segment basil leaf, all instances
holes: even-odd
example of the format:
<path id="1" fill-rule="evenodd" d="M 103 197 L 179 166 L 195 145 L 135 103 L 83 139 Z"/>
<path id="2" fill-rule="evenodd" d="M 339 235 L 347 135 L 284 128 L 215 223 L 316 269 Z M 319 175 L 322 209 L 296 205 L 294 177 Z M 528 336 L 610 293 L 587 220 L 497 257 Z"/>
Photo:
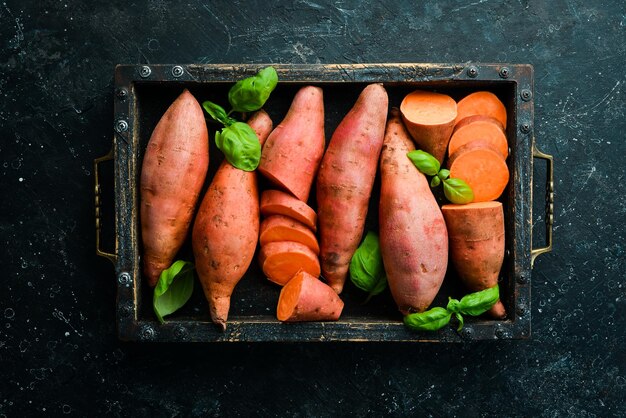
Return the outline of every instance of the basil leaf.
<path id="1" fill-rule="evenodd" d="M 261 108 L 265 103 L 276 86 L 278 81 L 278 76 L 274 67 L 266 67 L 254 76 L 238 81 L 230 90 L 228 95 L 228 99 L 234 111 L 241 112 L 246 112 L 255 111 Z"/>
<path id="2" fill-rule="evenodd" d="M 387 284 L 378 237 L 376 233 L 369 231 L 364 240 L 354 253 L 350 262 L 350 277 L 352 282 L 360 289 L 370 293 L 370 297 L 379 294 L 386 288 Z"/>
<path id="3" fill-rule="evenodd" d="M 455 315 L 458 321 L 459 321 L 459 325 L 457 329 L 457 332 L 462 330 L 462 329 L 464 325 L 464 319 L 460 313 L 455 313 Z"/>
<path id="4" fill-rule="evenodd" d="M 441 180 L 445 180 L 449 177 L 450 173 L 451 172 L 447 169 L 442 169 L 437 173 L 437 177 L 441 179 Z"/>
<path id="5" fill-rule="evenodd" d="M 473 190 L 462 179 L 456 178 L 448 178 L 443 182 L 444 194 L 449 201 L 456 204 L 464 204 L 472 202 L 474 198 Z"/>
<path id="6" fill-rule="evenodd" d="M 209 101 L 205 101 L 202 105 L 205 111 L 210 115 L 212 119 L 221 123 L 226 126 L 230 126 L 237 121 L 231 118 L 230 118 L 224 108 L 214 103 Z"/>
<path id="7" fill-rule="evenodd" d="M 153 309 L 158 319 L 162 324 L 164 321 L 163 317 L 176 311 L 183 306 L 189 299 L 193 293 L 194 281 L 193 271 L 194 265 L 189 262 L 178 260 L 160 274 L 159 280 L 154 290 L 153 303 Z"/>
<path id="8" fill-rule="evenodd" d="M 437 176 L 433 176 L 431 180 L 430 185 L 431 188 L 434 188 L 440 185 L 441 181 L 441 179 Z"/>
<path id="9" fill-rule="evenodd" d="M 440 307 L 436 307 L 421 313 L 408 314 L 404 318 L 404 324 L 411 329 L 421 331 L 434 331 L 442 328 L 449 323 L 452 314 L 445 309 Z"/>
<path id="10" fill-rule="evenodd" d="M 458 305 L 458 312 L 473 316 L 477 316 L 489 310 L 499 299 L 499 286 L 497 285 L 494 287 L 490 288 L 464 296 L 460 301 Z"/>
<path id="11" fill-rule="evenodd" d="M 255 132 L 248 124 L 241 122 L 236 122 L 222 129 L 221 132 L 217 131 L 215 137 L 216 145 L 225 155 L 227 161 L 235 167 L 245 171 L 252 171 L 256 169 L 259 163 L 261 155 L 261 148 L 259 140 Z"/>
<path id="12" fill-rule="evenodd" d="M 412 150 L 407 155 L 408 157 L 418 169 L 418 170 L 427 175 L 432 176 L 436 176 L 440 169 L 440 164 L 438 160 L 430 154 L 424 151 L 420 150 Z"/>
<path id="13" fill-rule="evenodd" d="M 449 297 L 449 301 L 446 308 L 449 312 L 453 313 L 457 313 L 460 312 L 459 304 L 460 304 L 459 300 Z"/>

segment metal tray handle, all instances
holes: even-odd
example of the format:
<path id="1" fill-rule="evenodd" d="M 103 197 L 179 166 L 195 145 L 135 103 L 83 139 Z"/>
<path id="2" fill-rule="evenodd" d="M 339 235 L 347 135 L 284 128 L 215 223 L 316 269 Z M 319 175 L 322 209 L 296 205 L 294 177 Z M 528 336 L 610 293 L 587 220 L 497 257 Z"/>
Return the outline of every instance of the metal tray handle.
<path id="1" fill-rule="evenodd" d="M 533 146 L 533 158 L 538 158 L 546 160 L 547 166 L 546 198 L 546 215 L 545 219 L 546 229 L 546 236 L 547 246 L 535 249 L 531 247 L 531 269 L 534 265 L 534 262 L 537 256 L 544 253 L 551 252 L 553 248 L 553 243 L 552 239 L 553 233 L 554 193 L 554 181 L 553 156 L 540 152 L 537 148 Z"/>
<path id="2" fill-rule="evenodd" d="M 112 147 L 108 154 L 94 160 L 95 188 L 95 214 L 96 236 L 96 254 L 109 260 L 115 265 L 117 258 L 116 254 L 103 251 L 100 246 L 101 244 L 101 212 L 100 208 L 101 204 L 101 190 L 99 178 L 99 172 L 98 167 L 99 163 L 113 160 L 114 156 L 113 149 Z"/>

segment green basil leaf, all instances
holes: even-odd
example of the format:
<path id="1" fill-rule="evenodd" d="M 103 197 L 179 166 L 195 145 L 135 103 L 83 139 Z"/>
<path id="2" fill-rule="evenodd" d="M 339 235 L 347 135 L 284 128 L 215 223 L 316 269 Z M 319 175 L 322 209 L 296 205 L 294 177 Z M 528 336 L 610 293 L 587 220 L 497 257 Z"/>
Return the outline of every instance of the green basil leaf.
<path id="1" fill-rule="evenodd" d="M 499 286 L 497 285 L 494 287 L 490 288 L 464 296 L 460 301 L 458 307 L 458 311 L 461 313 L 473 316 L 477 316 L 489 310 L 499 299 Z"/>
<path id="2" fill-rule="evenodd" d="M 178 260 L 167 269 L 162 272 L 154 291 L 153 302 L 153 309 L 158 319 L 162 324 L 164 321 L 163 317 L 176 311 L 183 306 L 189 299 L 193 293 L 194 281 L 193 271 L 194 265 L 189 262 Z"/>
<path id="3" fill-rule="evenodd" d="M 449 201 L 456 204 L 464 204 L 472 202 L 474 198 L 474 195 L 472 190 L 466 182 L 461 179 L 457 178 L 448 178 L 443 182 L 444 194 Z"/>
<path id="4" fill-rule="evenodd" d="M 457 329 L 457 332 L 462 330 L 462 329 L 464 325 L 464 320 L 463 316 L 459 313 L 455 313 L 455 315 L 459 323 L 459 325 Z"/>
<path id="5" fill-rule="evenodd" d="M 441 179 L 441 180 L 445 180 L 449 177 L 450 173 L 451 172 L 447 169 L 442 169 L 437 173 L 437 177 Z"/>
<path id="6" fill-rule="evenodd" d="M 434 331 L 442 328 L 449 323 L 452 314 L 445 309 L 440 307 L 436 307 L 421 313 L 408 314 L 404 318 L 404 324 L 411 329 L 421 331 Z"/>
<path id="7" fill-rule="evenodd" d="M 350 262 L 350 276 L 351 280 L 358 288 L 367 292 L 372 296 L 380 293 L 386 288 L 387 284 L 378 237 L 376 233 L 369 231 L 364 240 L 354 253 Z"/>
<path id="8" fill-rule="evenodd" d="M 433 176 L 431 180 L 430 185 L 431 188 L 434 188 L 440 185 L 441 183 L 441 179 L 437 176 Z"/>
<path id="9" fill-rule="evenodd" d="M 202 105 L 205 111 L 210 115 L 212 119 L 221 123 L 226 126 L 230 126 L 237 121 L 232 118 L 230 118 L 224 108 L 214 103 L 209 101 L 205 101 Z"/>
<path id="10" fill-rule="evenodd" d="M 379 276 L 378 277 L 372 290 L 370 290 L 370 294 L 373 295 L 377 295 L 384 291 L 387 286 L 387 279 L 386 275 L 383 274 Z"/>
<path id="11" fill-rule="evenodd" d="M 274 67 L 266 67 L 254 76 L 238 81 L 230 90 L 228 95 L 228 99 L 234 111 L 241 112 L 249 112 L 258 110 L 263 106 L 276 86 L 278 81 L 278 76 Z"/>
<path id="12" fill-rule="evenodd" d="M 425 151 L 419 150 L 412 150 L 407 155 L 408 157 L 418 169 L 418 170 L 427 175 L 432 176 L 436 176 L 440 169 L 440 164 L 438 160 L 433 156 Z"/>
<path id="13" fill-rule="evenodd" d="M 449 301 L 446 308 L 449 312 L 455 313 L 460 312 L 459 304 L 460 304 L 459 300 L 449 297 Z"/>
<path id="14" fill-rule="evenodd" d="M 351 280 L 356 287 L 364 291 L 369 292 L 373 286 L 372 284 L 375 280 L 363 267 L 363 265 L 356 254 L 352 258 L 350 263 L 349 270 Z"/>
<path id="15" fill-rule="evenodd" d="M 217 147 L 223 152 L 228 162 L 235 167 L 245 171 L 252 171 L 256 169 L 259 163 L 261 155 L 261 148 L 259 140 L 255 132 L 248 124 L 241 122 L 236 122 L 231 125 L 224 128 L 216 133 L 215 139 Z"/>

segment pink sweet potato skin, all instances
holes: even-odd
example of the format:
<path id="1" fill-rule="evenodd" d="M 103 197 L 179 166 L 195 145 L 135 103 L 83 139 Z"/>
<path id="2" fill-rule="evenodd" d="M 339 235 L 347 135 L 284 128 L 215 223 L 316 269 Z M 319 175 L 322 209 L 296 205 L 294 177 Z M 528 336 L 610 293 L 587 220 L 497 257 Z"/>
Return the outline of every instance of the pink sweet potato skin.
<path id="1" fill-rule="evenodd" d="M 194 225 L 192 236 L 192 242 L 197 272 L 207 300 L 212 321 L 225 330 L 232 292 L 247 270 L 253 258 L 259 234 L 260 213 L 259 208 L 259 197 L 256 173 L 244 171 L 236 168 L 224 160 L 218 169 L 201 203 Z M 263 111 L 259 111 L 252 116 L 248 123 L 256 132 L 262 144 L 272 128 L 271 118 Z"/>
<path id="2" fill-rule="evenodd" d="M 496 286 L 497 284 L 504 257 L 505 247 L 505 234 L 503 209 L 501 202 L 486 202 L 484 203 L 472 203 L 465 205 L 443 205 L 442 210 L 449 233 L 450 258 L 459 277 L 471 292 L 475 292 Z M 499 300 L 489 312 L 493 317 L 502 318 L 507 315 L 503 305 Z"/>
<path id="3" fill-rule="evenodd" d="M 446 272 L 448 260 L 448 236 L 443 216 L 431 191 L 426 177 L 420 173 L 407 157 L 407 153 L 415 148 L 401 120 L 397 109 L 392 109 L 387 125 L 381 156 L 381 193 L 379 207 L 379 230 L 381 251 L 391 293 L 402 314 L 425 311 L 432 302 L 441 286 Z"/>
<path id="4" fill-rule="evenodd" d="M 202 109 L 192 94 L 187 89 L 173 102 L 157 124 L 147 146 L 142 165 L 140 181 L 140 214 L 143 248 L 143 270 L 150 286 L 155 286 L 162 271 L 171 265 L 187 234 L 208 168 L 209 160 L 208 133 Z"/>
<path id="5" fill-rule="evenodd" d="M 353 107 L 335 130 L 322 161 L 317 178 L 318 225 L 320 242 L 320 259 L 323 277 L 338 294 L 342 291 L 347 275 L 351 258 L 358 246 L 361 239 L 384 136 L 388 104 L 387 92 L 381 84 L 371 84 L 364 89 Z"/>
<path id="6" fill-rule="evenodd" d="M 313 181 L 321 161 L 325 146 L 323 93 L 321 88 L 312 86 L 305 86 L 298 91 L 285 118 L 272 132 L 263 148 L 258 170 L 273 183 L 280 188 L 292 194 L 303 202 L 307 201 Z"/>

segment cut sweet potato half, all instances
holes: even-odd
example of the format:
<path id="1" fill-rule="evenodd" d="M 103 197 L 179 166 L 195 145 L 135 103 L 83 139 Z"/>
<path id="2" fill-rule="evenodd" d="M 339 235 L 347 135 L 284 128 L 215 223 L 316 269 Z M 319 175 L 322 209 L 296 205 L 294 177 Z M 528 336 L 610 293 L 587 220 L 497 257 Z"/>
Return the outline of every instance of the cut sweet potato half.
<path id="1" fill-rule="evenodd" d="M 418 148 L 429 153 L 442 162 L 445 156 L 446 149 L 457 117 L 457 104 L 451 97 L 443 94 L 428 91 L 416 90 L 405 97 L 401 104 L 400 109 L 404 123 L 413 140 Z"/>
<path id="2" fill-rule="evenodd" d="M 332 288 L 321 281 L 317 278 L 304 271 L 299 271 L 288 282 L 283 288 L 280 293 L 277 309 L 277 320 L 285 322 L 318 321 L 335 321 L 339 319 L 344 306 L 343 302 Z"/>
<path id="3" fill-rule="evenodd" d="M 263 246 L 271 242 L 290 241 L 298 242 L 305 245 L 312 250 L 318 256 L 320 249 L 317 239 L 311 229 L 302 223 L 292 218 L 282 215 L 271 215 L 262 222 L 260 228 L 260 245 Z"/>
<path id="4" fill-rule="evenodd" d="M 289 241 L 282 241 L 280 242 L 271 242 L 261 247 L 259 255 L 259 260 L 263 271 L 267 278 L 271 281 L 282 286 L 286 284 L 300 269 L 318 278 L 321 272 L 320 265 L 317 255 L 309 248 L 305 245 L 297 242 Z"/>
<path id="5" fill-rule="evenodd" d="M 302 223 L 316 232 L 317 215 L 315 211 L 304 202 L 289 194 L 278 190 L 266 190 L 261 194 L 260 209 L 261 213 L 265 216 L 278 215 L 283 215 L 294 219 Z"/>

